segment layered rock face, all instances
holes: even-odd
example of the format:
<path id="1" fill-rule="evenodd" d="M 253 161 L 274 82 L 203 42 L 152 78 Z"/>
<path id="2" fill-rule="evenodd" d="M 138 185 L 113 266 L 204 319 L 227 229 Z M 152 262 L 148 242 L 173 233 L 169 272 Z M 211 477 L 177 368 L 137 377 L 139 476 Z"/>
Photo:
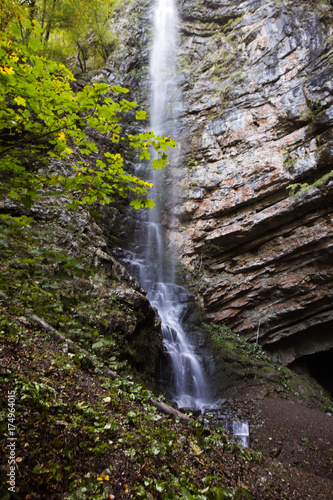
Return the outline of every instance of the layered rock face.
<path id="1" fill-rule="evenodd" d="M 288 185 L 299 183 L 314 183 L 333 169 L 333 9 L 329 4 L 306 1 L 272 1 L 184 0 L 180 6 L 181 28 L 180 68 L 184 110 L 182 121 L 182 143 L 185 158 L 179 181 L 181 200 L 174 210 L 177 221 L 172 232 L 173 242 L 178 246 L 181 261 L 197 278 L 197 284 L 207 319 L 226 325 L 253 341 L 257 339 L 270 350 L 280 354 L 283 362 L 288 364 L 301 356 L 333 347 L 332 222 L 333 177 L 328 177 L 313 188 L 296 197 L 289 196 Z"/>

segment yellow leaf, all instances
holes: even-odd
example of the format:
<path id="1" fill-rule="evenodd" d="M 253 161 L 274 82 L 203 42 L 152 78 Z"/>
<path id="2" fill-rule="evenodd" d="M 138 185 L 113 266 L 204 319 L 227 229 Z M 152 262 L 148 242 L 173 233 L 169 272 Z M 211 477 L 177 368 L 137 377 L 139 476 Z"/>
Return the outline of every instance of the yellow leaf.
<path id="1" fill-rule="evenodd" d="M 195 455 L 197 455 L 197 456 L 203 453 L 203 449 L 202 451 L 201 448 L 193 442 L 191 440 L 190 445 Z"/>
<path id="2" fill-rule="evenodd" d="M 109 481 L 109 476 L 102 473 L 101 475 L 97 475 L 97 480 L 100 481 Z"/>
<path id="3" fill-rule="evenodd" d="M 61 140 L 65 140 L 66 136 L 64 132 L 59 132 L 58 134 L 57 132 L 57 137 Z"/>
<path id="4" fill-rule="evenodd" d="M 19 96 L 17 97 L 15 97 L 14 100 L 18 105 L 26 106 L 26 101 L 23 97 Z"/>
<path id="5" fill-rule="evenodd" d="M 14 73 L 14 72 L 13 68 L 4 66 L 2 67 L 0 67 L 0 72 L 2 72 L 2 73 L 10 75 Z"/>

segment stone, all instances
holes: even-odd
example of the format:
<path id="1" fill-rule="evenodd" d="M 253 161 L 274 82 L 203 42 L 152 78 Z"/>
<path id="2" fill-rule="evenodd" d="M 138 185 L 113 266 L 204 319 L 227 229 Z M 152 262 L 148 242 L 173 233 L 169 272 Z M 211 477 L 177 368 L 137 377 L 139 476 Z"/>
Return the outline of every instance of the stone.
<path id="1" fill-rule="evenodd" d="M 333 169 L 333 131 L 332 30 L 333 8 L 326 3 L 310 7 L 306 2 L 235 2 L 213 0 L 201 4 L 188 0 L 182 3 L 180 15 L 183 25 L 180 48 L 183 78 L 184 115 L 182 119 L 182 143 L 186 154 L 195 161 L 195 166 L 185 170 L 181 185 L 182 198 L 173 214 L 180 220 L 171 237 L 178 247 L 181 262 L 200 277 L 195 289 L 202 299 L 205 318 L 225 325 L 252 341 L 257 340 L 286 364 L 304 355 L 332 348 L 331 328 L 333 319 L 332 224 L 333 178 L 295 198 L 290 196 L 287 187 L 292 184 L 314 182 Z"/>
<path id="2" fill-rule="evenodd" d="M 332 303 L 332 226 L 332 178 L 297 197 L 291 197 L 287 187 L 294 184 L 312 183 L 331 171 L 333 163 L 333 89 L 332 70 L 333 50 L 333 6 L 325 2 L 314 4 L 307 1 L 217 0 L 184 0 L 178 3 L 180 13 L 179 82 L 183 103 L 177 112 L 184 160 L 182 166 L 178 160 L 175 177 L 179 196 L 175 205 L 164 217 L 163 223 L 178 254 L 180 263 L 188 270 L 189 282 L 203 307 L 205 320 L 224 324 L 251 341 L 257 340 L 286 365 L 307 354 L 331 348 L 333 314 Z M 121 38 L 120 45 L 108 63 L 107 77 L 112 83 L 130 87 L 133 98 L 147 107 L 149 100 L 147 68 L 152 19 L 151 2 L 144 0 L 135 6 L 123 6 L 113 19 L 113 29 Z M 105 259 L 99 251 L 95 256 L 97 265 L 103 264 L 138 292 L 143 293 L 120 266 Z M 94 242 L 94 248 L 106 253 L 100 243 Z"/>

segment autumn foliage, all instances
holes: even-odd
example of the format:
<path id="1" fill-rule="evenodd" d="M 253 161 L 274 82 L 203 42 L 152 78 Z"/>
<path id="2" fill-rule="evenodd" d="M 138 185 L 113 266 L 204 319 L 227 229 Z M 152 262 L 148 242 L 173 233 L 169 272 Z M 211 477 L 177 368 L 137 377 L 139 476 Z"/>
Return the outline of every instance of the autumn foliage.
<path id="1" fill-rule="evenodd" d="M 153 202 L 146 197 L 151 184 L 125 171 L 126 154 L 133 158 L 133 150 L 143 159 L 150 159 L 152 149 L 157 151 L 157 157 L 152 163 L 153 168 L 162 168 L 167 161 L 166 151 L 175 144 L 168 138 L 155 136 L 152 131 L 143 132 L 136 135 L 125 133 L 122 126 L 123 120 L 135 122 L 146 119 L 146 113 L 138 108 L 138 104 L 121 97 L 129 91 L 119 86 L 110 86 L 105 83 L 94 83 L 75 93 L 72 87 L 75 79 L 70 71 L 63 65 L 42 56 L 43 28 L 35 21 L 26 18 L 9 24 L 0 37 L 0 192 L 10 198 L 19 200 L 28 207 L 44 188 L 51 186 L 62 187 L 62 193 L 72 195 L 72 201 L 69 206 L 73 208 L 84 203 L 91 204 L 97 200 L 104 204 L 112 202 L 118 197 L 131 197 L 130 203 L 136 208 L 153 206 Z M 55 160 L 61 160 L 72 165 L 72 175 L 66 176 L 56 172 L 48 172 L 44 166 Z M 106 152 L 100 154 L 97 141 L 91 139 L 91 130 L 109 144 Z M 28 39 L 22 40 L 22 29 L 29 33 Z"/>

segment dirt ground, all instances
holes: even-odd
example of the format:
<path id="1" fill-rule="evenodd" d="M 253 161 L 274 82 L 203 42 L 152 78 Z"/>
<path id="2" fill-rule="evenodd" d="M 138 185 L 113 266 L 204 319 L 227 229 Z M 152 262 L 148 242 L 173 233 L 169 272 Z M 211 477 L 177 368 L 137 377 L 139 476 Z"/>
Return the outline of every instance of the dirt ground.
<path id="1" fill-rule="evenodd" d="M 250 424 L 250 445 L 252 449 L 262 451 L 266 457 L 271 459 L 272 470 L 280 465 L 289 473 L 292 488 L 305 498 L 322 498 L 326 500 L 333 499 L 333 416 L 330 412 L 326 412 L 308 406 L 295 395 L 273 394 L 267 398 L 265 388 L 258 386 L 248 390 L 246 395 L 239 395 L 236 404 L 243 419 L 248 419 Z"/>

